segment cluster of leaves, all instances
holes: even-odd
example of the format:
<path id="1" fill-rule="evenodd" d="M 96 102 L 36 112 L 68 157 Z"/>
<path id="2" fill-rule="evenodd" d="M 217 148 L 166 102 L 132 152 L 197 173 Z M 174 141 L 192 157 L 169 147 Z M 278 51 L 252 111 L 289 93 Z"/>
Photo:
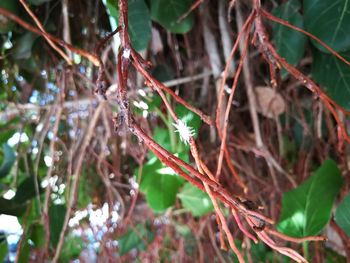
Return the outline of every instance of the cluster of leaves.
<path id="1" fill-rule="evenodd" d="M 192 28 L 194 21 L 194 15 L 191 13 L 179 22 L 179 18 L 188 11 L 191 6 L 193 1 L 189 0 L 176 1 L 158 0 L 149 1 L 148 6 L 145 0 L 128 0 L 129 10 L 128 16 L 129 20 L 129 33 L 132 45 L 137 51 L 144 50 L 148 45 L 151 39 L 151 22 L 153 21 L 157 22 L 172 33 L 187 33 Z M 112 21 L 111 24 L 117 25 L 119 16 L 118 9 L 116 1 L 111 0 L 107 0 L 106 5 L 110 13 Z"/>
<path id="2" fill-rule="evenodd" d="M 17 131 L 6 127 L 19 127 L 21 119 L 17 118 L 11 122 L 5 122 L 0 125 L 2 148 L 0 158 L 0 189 L 2 194 L 11 189 L 15 190 L 15 196 L 9 200 L 0 196 L 0 214 L 14 215 L 18 218 L 24 229 L 19 256 L 19 262 L 27 262 L 31 249 L 44 249 L 45 230 L 38 211 L 38 200 L 42 200 L 43 195 L 37 196 L 35 189 L 39 186 L 39 194 L 44 192 L 40 185 L 40 180 L 47 174 L 47 168 L 41 159 L 39 165 L 39 181 L 35 185 L 34 158 L 27 153 L 31 145 L 22 145 L 16 149 L 9 146 L 7 142 Z M 341 173 L 335 162 L 329 159 L 316 169 L 315 173 L 296 188 L 283 194 L 281 213 L 277 226 L 280 231 L 290 236 L 301 237 L 320 234 L 328 224 L 335 206 L 335 221 L 350 238 L 350 225 L 348 221 L 350 217 L 350 192 L 339 205 L 336 201 L 343 184 Z M 152 153 L 148 153 L 146 162 L 138 168 L 132 167 L 132 172 L 140 182 L 140 191 L 153 212 L 158 215 L 180 206 L 198 220 L 214 210 L 208 195 L 196 188 L 163 164 Z M 305 52 L 311 50 L 313 61 L 311 71 L 312 76 L 340 106 L 350 110 L 350 68 L 329 53 L 322 45 L 301 33 L 279 24 L 273 24 L 273 40 L 279 54 L 291 64 L 298 65 L 305 56 Z M 333 1 L 329 0 L 304 0 L 302 4 L 299 0 L 288 0 L 274 9 L 273 14 L 313 34 L 346 58 L 350 58 L 350 36 L 348 28 L 350 21 L 349 8 L 346 0 Z M 151 0 L 129 0 L 129 33 L 133 47 L 139 51 L 147 48 L 152 36 L 152 24 L 158 24 L 173 33 L 182 34 L 189 32 L 194 24 L 194 14 L 190 13 L 186 17 L 179 19 L 193 4 L 193 0 Z M 0 110 L 6 109 L 6 102 L 18 100 L 19 95 L 10 88 L 18 84 L 17 76 L 24 77 L 27 82 L 35 83 L 44 79 L 36 78 L 47 59 L 37 57 L 37 36 L 17 28 L 12 21 L 0 19 L 0 29 L 2 45 L 10 39 L 15 45 L 11 48 L 2 48 L 1 53 L 10 56 L 3 63 L 9 77 L 0 83 L 6 88 L 0 90 Z M 189 150 L 189 146 L 181 142 L 175 131 L 172 119 L 161 109 L 159 97 L 154 96 L 147 100 L 149 114 L 157 115 L 162 122 L 152 130 L 153 138 L 163 147 L 187 162 L 191 162 Z M 156 239 L 150 221 L 146 221 L 131 227 L 122 235 L 118 237 L 118 253 L 121 257 L 133 250 L 143 251 Z M 67 192 L 55 194 L 64 201 L 51 204 L 49 209 L 50 227 L 50 248 L 54 249 L 57 245 L 67 207 L 65 203 Z M 69 233 L 65 240 L 65 244 L 60 259 L 65 262 L 77 257 L 87 244 L 81 237 Z M 77 209 L 84 208 L 93 201 L 93 191 L 102 183 L 97 179 L 88 182 L 87 176 L 82 176 Z M 301 144 L 301 139 L 297 142 L 302 129 L 299 125 L 293 142 L 284 137 L 285 152 L 281 154 L 288 160 L 288 167 L 296 163 L 297 149 Z M 197 136 L 202 125 L 199 117 L 179 104 L 174 110 L 184 123 L 193 128 Z M 251 254 L 255 260 L 272 261 L 275 256 L 272 251 L 260 244 L 251 246 Z M 116 0 L 104 0 L 111 28 L 115 29 L 118 23 L 119 12 Z M 187 249 L 191 250 L 196 241 L 188 226 L 179 223 L 175 227 L 178 234 L 186 240 Z M 17 1 L 1 0 L 0 5 L 17 15 L 24 14 Z M 30 138 L 34 138 L 35 127 L 27 124 L 23 130 Z M 38 8 L 51 0 L 29 0 L 27 2 Z M 0 260 L 6 256 L 6 242 L 0 242 Z M 55 31 L 54 23 L 49 19 L 46 27 L 48 31 Z M 66 124 L 61 124 L 59 134 L 63 137 L 67 132 Z M 156 76 L 161 82 L 169 79 Z M 307 119 L 312 119 L 311 112 L 307 112 Z M 54 82 L 55 78 L 49 74 L 50 81 Z M 282 75 L 286 80 L 287 74 L 285 70 Z M 86 66 L 81 72 L 88 71 Z M 49 140 L 45 140 L 44 144 L 48 145 Z M 241 249 L 241 244 L 237 240 L 237 244 Z M 11 65 L 15 65 L 11 73 Z"/>
<path id="3" fill-rule="evenodd" d="M 301 5 L 300 0 L 290 0 L 274 9 L 272 13 L 276 16 L 288 22 L 293 25 L 305 30 L 318 38 L 346 59 L 350 59 L 350 37 L 348 27 L 350 20 L 348 1 L 344 0 L 332 1 L 334 0 L 304 0 Z M 337 102 L 341 106 L 349 110 L 350 104 L 348 99 L 350 95 L 350 67 L 338 59 L 333 55 L 318 42 L 310 38 L 313 60 L 311 74 L 314 80 L 321 84 L 327 94 Z M 302 33 L 295 30 L 279 24 L 273 24 L 273 37 L 278 53 L 287 60 L 287 62 L 293 65 L 297 65 L 304 56 L 308 37 Z"/>
<path id="4" fill-rule="evenodd" d="M 153 154 L 149 153 L 149 161 L 143 166 L 141 175 L 142 179 L 140 189 L 145 195 L 148 203 L 153 210 L 158 213 L 162 213 L 168 208 L 174 205 L 176 200 L 177 195 L 185 208 L 190 210 L 194 216 L 202 216 L 213 210 L 211 202 L 208 196 L 196 187 L 187 182 L 181 177 L 175 173 L 172 169 L 167 167 L 156 158 Z M 166 117 L 166 125 L 168 128 L 157 127 L 154 131 L 153 135 L 155 140 L 166 149 L 178 155 L 184 162 L 189 162 L 189 146 L 181 142 L 174 135 L 173 123 Z M 182 121 L 194 129 L 195 133 L 198 134 L 200 122 L 199 117 L 185 108 L 180 104 L 175 110 Z M 134 174 L 139 174 L 137 169 Z"/>

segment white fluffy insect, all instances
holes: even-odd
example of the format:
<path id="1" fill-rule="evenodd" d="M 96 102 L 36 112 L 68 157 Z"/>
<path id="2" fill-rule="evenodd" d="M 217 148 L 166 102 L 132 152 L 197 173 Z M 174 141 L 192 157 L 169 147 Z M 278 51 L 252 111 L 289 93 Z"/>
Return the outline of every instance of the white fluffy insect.
<path id="1" fill-rule="evenodd" d="M 124 58 L 129 59 L 130 58 L 131 50 L 127 48 L 125 48 L 122 55 Z"/>
<path id="2" fill-rule="evenodd" d="M 178 120 L 177 123 L 173 123 L 173 126 L 175 126 L 176 130 L 175 132 L 178 132 L 180 136 L 181 141 L 182 141 L 186 144 L 188 144 L 191 137 L 195 135 L 195 132 L 193 128 L 189 126 L 187 126 L 187 124 L 181 120 Z"/>

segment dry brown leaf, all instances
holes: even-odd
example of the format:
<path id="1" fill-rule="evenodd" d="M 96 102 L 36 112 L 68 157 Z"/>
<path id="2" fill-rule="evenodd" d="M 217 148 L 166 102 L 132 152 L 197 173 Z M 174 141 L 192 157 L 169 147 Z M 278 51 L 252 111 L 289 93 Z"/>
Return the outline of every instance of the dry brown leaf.
<path id="1" fill-rule="evenodd" d="M 285 112 L 286 105 L 284 100 L 283 97 L 272 88 L 267 86 L 259 86 L 255 88 L 256 99 L 259 112 L 266 117 L 270 118 L 274 118 Z"/>

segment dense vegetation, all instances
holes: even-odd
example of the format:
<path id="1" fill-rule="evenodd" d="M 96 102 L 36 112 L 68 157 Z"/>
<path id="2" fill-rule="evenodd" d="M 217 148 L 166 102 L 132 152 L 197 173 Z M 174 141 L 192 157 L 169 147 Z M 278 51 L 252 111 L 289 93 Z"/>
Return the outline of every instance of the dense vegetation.
<path id="1" fill-rule="evenodd" d="M 1 69 L 0 92 L 0 216 L 10 221 L 1 227 L 4 237 L 0 237 L 0 261 L 33 262 L 69 262 L 79 258 L 81 262 L 287 262 L 345 262 L 350 256 L 350 177 L 349 162 L 350 70 L 350 5 L 347 0 L 208 1 L 204 0 L 74 0 L 0 0 L 0 61 Z M 10 225 L 18 220 L 21 228 L 12 233 Z M 12 236 L 18 237 L 15 242 L 9 242 Z"/>

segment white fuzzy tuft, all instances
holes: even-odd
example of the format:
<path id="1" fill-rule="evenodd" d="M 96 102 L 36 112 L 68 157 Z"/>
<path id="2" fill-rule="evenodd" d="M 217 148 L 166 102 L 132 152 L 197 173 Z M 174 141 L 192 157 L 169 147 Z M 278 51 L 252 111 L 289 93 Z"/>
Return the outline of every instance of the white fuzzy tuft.
<path id="1" fill-rule="evenodd" d="M 130 57 L 131 50 L 127 48 L 125 49 L 124 50 L 122 56 L 127 59 L 131 58 Z"/>
<path id="2" fill-rule="evenodd" d="M 178 120 L 177 123 L 173 123 L 176 129 L 176 132 L 178 132 L 180 136 L 181 141 L 182 141 L 186 144 L 188 144 L 191 137 L 195 135 L 195 132 L 193 128 L 188 126 L 187 125 L 186 123 L 180 120 Z"/>

